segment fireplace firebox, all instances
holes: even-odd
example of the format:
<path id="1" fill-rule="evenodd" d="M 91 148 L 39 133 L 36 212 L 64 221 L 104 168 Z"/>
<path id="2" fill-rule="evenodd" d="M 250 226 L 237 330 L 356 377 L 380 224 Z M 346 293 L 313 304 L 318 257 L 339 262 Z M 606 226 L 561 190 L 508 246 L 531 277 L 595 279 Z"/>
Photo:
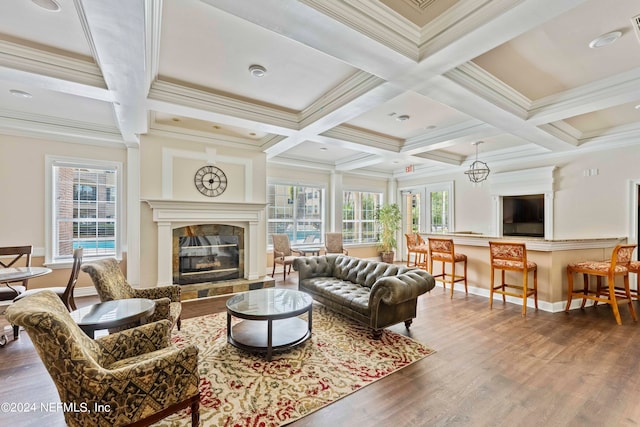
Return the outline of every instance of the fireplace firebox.
<path id="1" fill-rule="evenodd" d="M 182 285 L 212 282 L 237 279 L 243 277 L 243 228 L 232 226 L 213 224 L 205 224 L 178 228 L 174 230 L 174 267 L 173 271 L 174 283 Z"/>

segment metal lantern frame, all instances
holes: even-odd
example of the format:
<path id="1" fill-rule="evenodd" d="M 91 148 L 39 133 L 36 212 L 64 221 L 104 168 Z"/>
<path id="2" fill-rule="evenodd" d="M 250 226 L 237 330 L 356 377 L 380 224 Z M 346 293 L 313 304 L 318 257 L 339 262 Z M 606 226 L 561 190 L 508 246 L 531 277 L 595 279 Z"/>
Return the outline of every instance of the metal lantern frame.
<path id="1" fill-rule="evenodd" d="M 468 170 L 464 172 L 468 177 L 471 182 L 475 183 L 479 183 L 484 181 L 488 178 L 490 171 L 488 165 L 484 162 L 478 160 L 478 145 L 484 142 L 483 141 L 479 141 L 472 144 L 476 146 L 476 158 L 474 162 L 470 166 Z"/>

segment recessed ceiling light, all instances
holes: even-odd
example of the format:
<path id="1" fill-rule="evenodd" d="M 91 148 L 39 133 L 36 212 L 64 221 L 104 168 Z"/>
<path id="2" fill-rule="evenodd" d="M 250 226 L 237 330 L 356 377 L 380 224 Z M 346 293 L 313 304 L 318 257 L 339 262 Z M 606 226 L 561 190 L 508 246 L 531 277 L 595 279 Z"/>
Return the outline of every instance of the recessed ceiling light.
<path id="1" fill-rule="evenodd" d="M 56 12 L 60 11 L 61 8 L 59 4 L 56 0 L 31 0 L 34 4 L 41 8 L 51 12 Z"/>
<path id="2" fill-rule="evenodd" d="M 221 129 L 221 126 L 217 125 L 216 125 L 211 126 L 215 129 Z"/>
<path id="3" fill-rule="evenodd" d="M 172 121 L 176 122 L 180 122 L 181 121 L 180 118 L 178 118 L 174 117 L 173 119 L 172 117 Z"/>
<path id="4" fill-rule="evenodd" d="M 638 110 L 640 110 L 640 104 L 636 105 L 633 107 Z"/>
<path id="5" fill-rule="evenodd" d="M 610 45 L 617 41 L 622 35 L 622 32 L 618 31 L 614 31 L 600 36 L 592 40 L 589 44 L 589 48 L 598 48 Z"/>
<path id="6" fill-rule="evenodd" d="M 405 121 L 410 119 L 410 116 L 408 115 L 401 115 L 395 118 L 397 119 L 395 120 L 400 121 Z"/>
<path id="7" fill-rule="evenodd" d="M 248 134 L 251 136 L 256 136 L 256 133 L 252 132 Z"/>
<path id="8" fill-rule="evenodd" d="M 437 128 L 437 126 L 435 125 L 428 125 L 430 126 L 426 126 L 425 129 L 427 130 L 431 130 Z"/>
<path id="9" fill-rule="evenodd" d="M 32 94 L 29 93 L 21 90 L 11 89 L 9 92 L 13 95 L 17 97 L 26 98 L 32 98 Z"/>
<path id="10" fill-rule="evenodd" d="M 263 66 L 255 64 L 254 64 L 249 67 L 249 71 L 252 76 L 255 77 L 263 77 L 266 73 L 267 70 Z"/>
<path id="11" fill-rule="evenodd" d="M 320 150 L 325 151 L 329 150 L 328 149 L 327 147 L 320 147 Z"/>

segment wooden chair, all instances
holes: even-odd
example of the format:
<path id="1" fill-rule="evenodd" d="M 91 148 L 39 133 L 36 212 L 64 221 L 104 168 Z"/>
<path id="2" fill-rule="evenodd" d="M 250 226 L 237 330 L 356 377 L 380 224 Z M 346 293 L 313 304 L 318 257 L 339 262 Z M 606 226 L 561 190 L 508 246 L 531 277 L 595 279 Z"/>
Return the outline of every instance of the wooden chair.
<path id="1" fill-rule="evenodd" d="M 32 245 L 25 246 L 0 247 L 0 257 L 5 257 L 11 257 L 9 261 L 5 261 L 1 258 L 0 259 L 0 267 L 4 268 L 15 267 L 31 267 Z M 3 282 L 4 286 L 0 287 L 0 300 L 13 300 L 14 298 L 27 290 L 28 279 L 12 282 Z"/>
<path id="2" fill-rule="evenodd" d="M 406 241 L 407 247 L 407 266 L 411 266 L 423 268 L 427 271 L 427 266 L 428 254 L 429 250 L 427 245 L 423 238 L 417 233 L 413 233 L 409 234 L 405 234 Z M 412 265 L 411 261 L 411 255 L 414 254 L 414 261 Z"/>
<path id="3" fill-rule="evenodd" d="M 326 254 L 335 253 L 341 253 L 348 256 L 348 250 L 344 248 L 343 243 L 343 238 L 342 233 L 338 232 L 332 232 L 330 233 L 325 233 L 325 245 L 324 249 Z"/>
<path id="4" fill-rule="evenodd" d="M 287 266 L 290 274 L 291 266 L 295 258 L 302 255 L 299 251 L 291 249 L 289 238 L 287 234 L 272 234 L 271 237 L 272 237 L 274 260 L 273 264 L 272 277 L 274 277 L 276 265 L 279 264 L 283 266 L 283 278 L 286 279 L 287 270 Z"/>
<path id="5" fill-rule="evenodd" d="M 567 265 L 567 279 L 568 286 L 566 312 L 570 309 L 573 296 L 582 298 L 581 308 L 584 308 L 587 299 L 593 300 L 596 305 L 599 301 L 610 304 L 617 324 L 622 325 L 618 304 L 627 303 L 633 320 L 637 320 L 629 285 L 629 268 L 633 252 L 637 245 L 633 244 L 616 245 L 613 251 L 610 261 L 589 261 L 574 263 Z M 574 292 L 573 284 L 574 273 L 581 273 L 583 277 L 583 290 Z M 595 291 L 589 290 L 589 276 L 597 276 L 597 286 Z M 616 287 L 615 280 L 620 275 L 623 279 L 623 288 Z M 602 287 L 602 277 L 607 278 L 607 288 Z"/>
<path id="6" fill-rule="evenodd" d="M 81 265 L 82 264 L 83 248 L 79 248 L 73 251 L 73 264 L 71 270 L 70 277 L 65 287 L 54 287 L 30 289 L 19 295 L 13 300 L 14 303 L 25 297 L 45 290 L 52 291 L 58 295 L 69 312 L 70 311 L 76 310 L 76 306 L 73 293 L 76 285 Z M 14 339 L 19 338 L 19 327 L 16 325 L 13 326 Z"/>
<path id="7" fill-rule="evenodd" d="M 465 290 L 465 294 L 468 294 L 467 279 L 467 255 L 455 252 L 454 243 L 452 239 L 444 238 L 436 238 L 428 237 L 429 259 L 429 270 L 435 280 L 443 283 L 443 286 L 446 290 L 446 283 L 450 283 L 451 287 L 451 298 L 453 298 L 454 286 L 454 282 L 464 281 Z M 433 261 L 441 261 L 441 273 L 436 275 L 434 271 Z M 456 263 L 463 263 L 463 275 L 456 275 Z M 446 264 L 451 263 L 451 274 L 446 274 Z"/>
<path id="8" fill-rule="evenodd" d="M 535 309 L 538 310 L 537 287 L 537 265 L 533 262 L 527 260 L 527 253 L 525 243 L 503 242 L 499 242 L 489 241 L 491 269 L 490 278 L 491 282 L 490 291 L 490 308 L 492 308 L 493 302 L 493 294 L 496 293 L 502 294 L 503 303 L 506 302 L 505 295 L 523 298 L 522 316 L 526 316 L 527 302 L 528 296 L 533 295 L 534 299 Z M 505 271 L 510 271 L 521 272 L 523 277 L 522 285 L 512 284 L 505 283 Z M 501 270 L 501 283 L 494 286 L 494 272 L 495 268 Z M 528 273 L 533 271 L 533 289 L 528 286 Z"/>

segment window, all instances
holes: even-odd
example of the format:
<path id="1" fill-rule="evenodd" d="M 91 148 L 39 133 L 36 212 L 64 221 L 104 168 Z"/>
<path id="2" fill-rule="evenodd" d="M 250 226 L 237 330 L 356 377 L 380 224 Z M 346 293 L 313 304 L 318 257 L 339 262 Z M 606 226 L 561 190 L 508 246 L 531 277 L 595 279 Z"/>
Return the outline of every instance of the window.
<path id="1" fill-rule="evenodd" d="M 382 204 L 382 193 L 363 192 L 355 191 L 345 191 L 343 194 L 343 204 L 342 225 L 343 241 L 346 243 L 365 243 L 377 241 L 377 228 L 375 218 L 375 214 L 376 208 Z"/>
<path id="2" fill-rule="evenodd" d="M 73 250 L 79 247 L 84 247 L 84 257 L 99 256 L 120 256 L 119 242 L 120 217 L 119 212 L 120 164 L 111 162 L 98 162 L 49 158 L 48 163 L 50 167 L 51 211 L 49 228 L 50 242 L 47 249 L 47 262 L 63 262 L 72 258 Z"/>
<path id="3" fill-rule="evenodd" d="M 324 191 L 322 187 L 282 184 L 268 184 L 268 234 L 288 234 L 292 245 L 302 243 L 309 236 L 313 236 L 313 241 L 317 243 L 322 241 L 324 234 Z"/>
<path id="4" fill-rule="evenodd" d="M 428 219 L 430 232 L 437 232 L 446 233 L 454 230 L 453 223 L 453 183 L 448 183 L 439 185 L 428 185 L 426 189 L 429 216 Z"/>

